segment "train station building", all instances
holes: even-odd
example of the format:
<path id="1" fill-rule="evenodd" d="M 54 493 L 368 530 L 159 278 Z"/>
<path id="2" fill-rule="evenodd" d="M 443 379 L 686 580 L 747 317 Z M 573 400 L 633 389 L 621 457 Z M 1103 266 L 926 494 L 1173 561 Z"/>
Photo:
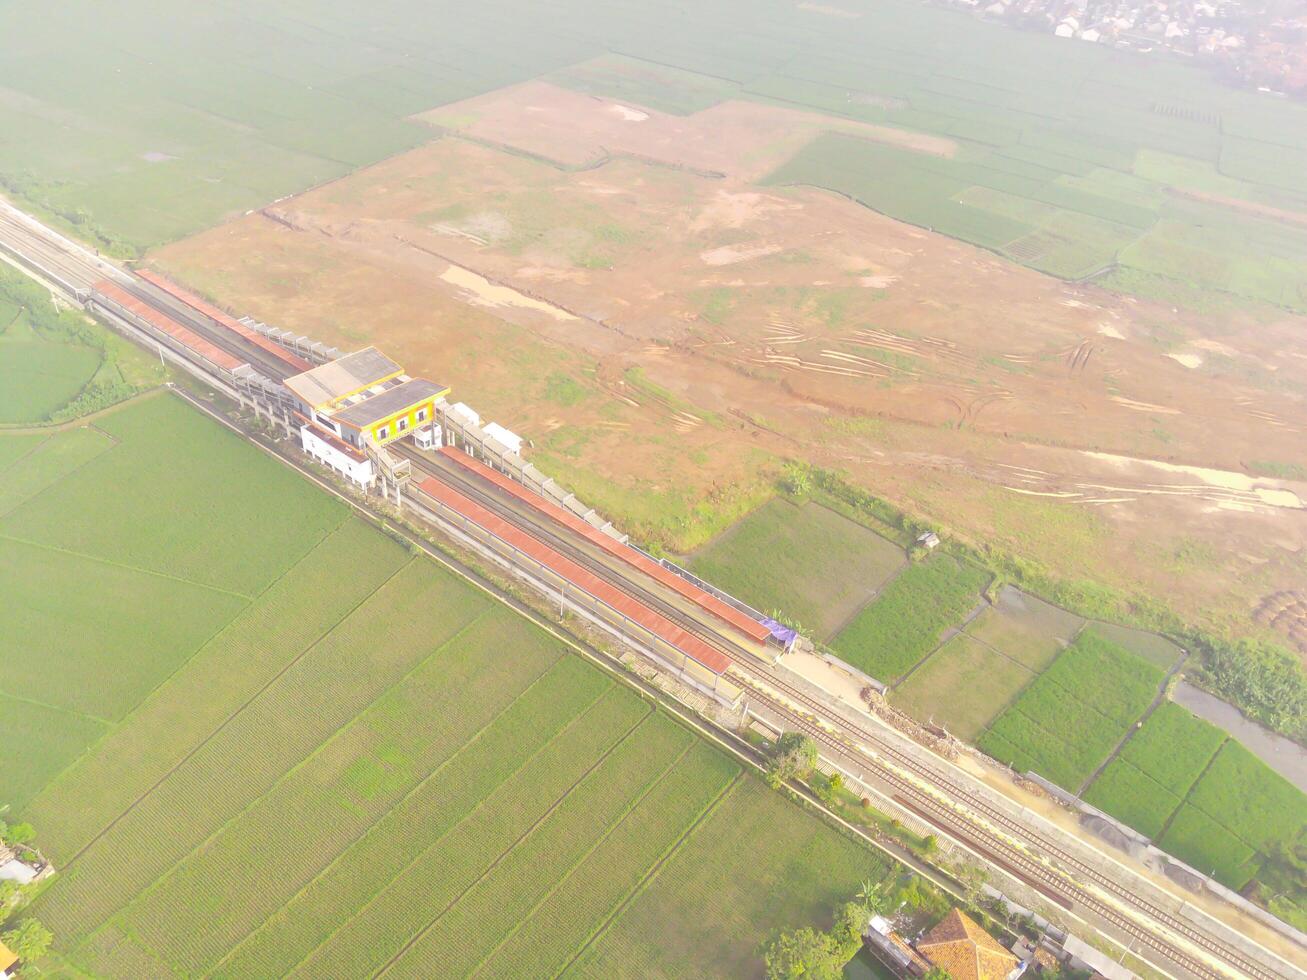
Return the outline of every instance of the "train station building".
<path id="1" fill-rule="evenodd" d="M 285 379 L 284 385 L 297 404 L 304 450 L 360 485 L 371 484 L 374 473 L 368 451 L 432 425 L 436 403 L 444 399 L 451 389 L 431 380 L 407 376 L 400 365 L 372 346 Z"/>

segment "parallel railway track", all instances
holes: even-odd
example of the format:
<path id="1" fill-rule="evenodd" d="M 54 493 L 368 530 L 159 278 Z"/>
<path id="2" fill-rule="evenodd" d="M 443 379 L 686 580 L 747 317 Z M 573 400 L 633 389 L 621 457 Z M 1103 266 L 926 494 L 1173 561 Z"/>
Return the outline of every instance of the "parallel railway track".
<path id="1" fill-rule="evenodd" d="M 450 485 L 703 640 L 738 665 L 733 677 L 744 682 L 751 696 L 831 750 L 872 771 L 893 790 L 900 803 L 1062 906 L 1076 905 L 1108 922 L 1180 969 L 1201 978 L 1223 976 L 1207 962 L 1153 929 L 1145 928 L 1088 889 L 1091 884 L 1145 914 L 1163 928 L 1217 958 L 1238 975 L 1263 980 L 1303 976 L 1300 970 L 1272 971 L 1072 855 L 1056 841 L 1020 823 L 942 769 L 927 765 L 871 729 L 837 714 L 778 675 L 771 664 L 640 583 L 635 571 L 618 569 L 589 553 L 544 515 L 527 513 L 507 504 L 494 488 L 464 471 L 435 466 L 430 457 L 404 445 L 395 449 L 422 471 Z M 0 208 L 0 244 L 10 253 L 52 273 L 76 290 L 85 291 L 106 274 L 105 264 L 79 249 L 75 252 Z M 284 380 L 294 369 L 161 290 L 124 273 L 110 273 L 120 286 L 157 310 L 177 320 L 274 381 Z M 1058 863 L 1055 869 L 914 782 L 906 773 Z M 851 739 L 839 738 L 805 714 L 826 719 Z M 858 748 L 854 742 L 867 746 L 880 756 Z"/>
<path id="2" fill-rule="evenodd" d="M 605 580 L 635 600 L 644 603 L 726 655 L 747 675 L 761 675 L 767 686 L 783 695 L 790 705 L 736 674 L 733 679 L 743 680 L 751 695 L 825 746 L 875 771 L 879 778 L 907 796 L 908 807 L 1064 908 L 1074 904 L 1092 912 L 1195 976 L 1217 978 L 1223 976 L 1203 960 L 1140 925 L 1097 896 L 1080 882 L 1090 883 L 1146 913 L 1165 928 L 1219 958 L 1240 975 L 1261 980 L 1277 980 L 1294 974 L 1273 972 L 1126 887 L 1013 818 L 945 772 L 927 765 L 866 727 L 839 716 L 834 723 L 864 744 L 871 745 L 899 770 L 854 747 L 792 708 L 798 704 L 818 718 L 831 717 L 829 708 L 777 675 L 768 663 L 650 590 L 640 586 L 627 574 L 583 550 L 549 518 L 508 505 L 492 485 L 469 472 L 405 445 L 396 451 L 410 459 L 416 469 L 447 484 Z M 907 779 L 901 773 L 903 769 L 974 811 L 1001 830 L 1030 841 L 1063 867 L 1055 870 Z"/>

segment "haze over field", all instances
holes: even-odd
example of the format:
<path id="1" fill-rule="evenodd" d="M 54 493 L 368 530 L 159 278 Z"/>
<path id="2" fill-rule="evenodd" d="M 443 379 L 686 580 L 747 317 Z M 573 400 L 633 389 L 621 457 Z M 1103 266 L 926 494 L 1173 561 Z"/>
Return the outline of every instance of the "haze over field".
<path id="1" fill-rule="evenodd" d="M 1133 967 L 1195 972 L 1184 947 L 1231 930 L 1286 963 L 1307 924 L 1307 13 L 1303 0 L 1088 5 L 1082 0 L 677 0 L 222 0 L 0 1 L 0 312 L 0 577 L 13 601 L 0 623 L 0 840 L 29 821 L 59 876 L 21 895 L 0 881 L 0 917 L 31 914 L 56 929 L 52 974 L 106 976 L 526 975 L 783 975 L 781 931 L 821 928 L 860 885 L 920 935 L 956 901 L 1002 932 L 1007 914 L 979 903 L 973 856 L 1029 902 L 1071 895 L 1088 935 L 1112 935 L 1087 909 L 1099 885 L 1139 923 L 1186 901 L 1220 926 L 1167 925 L 1184 943 L 1104 947 Z M 317 405 L 299 371 L 372 345 L 375 372 Z M 568 637 L 604 644 L 637 622 L 678 669 L 630 643 L 623 664 L 651 685 L 577 657 Z M 841 816 L 841 830 L 768 790 L 753 763 Z M 557 483 L 554 512 L 510 480 L 525 460 Z M 492 418 L 526 447 L 497 458 L 467 433 Z M 412 375 L 425 392 L 421 408 L 376 408 Z M 543 584 L 535 625 L 485 594 L 520 598 Z M 474 584 L 422 556 L 425 548 L 490 576 Z M 1073 853 L 1052 885 L 1002 848 L 1040 867 Z M 496 577 L 528 553 L 542 579 Z M 289 355 L 270 326 L 320 342 Z M 408 437 L 443 421 L 444 453 Z M 315 488 L 247 441 L 319 478 Z M 1014 837 L 987 838 L 1000 811 Z"/>

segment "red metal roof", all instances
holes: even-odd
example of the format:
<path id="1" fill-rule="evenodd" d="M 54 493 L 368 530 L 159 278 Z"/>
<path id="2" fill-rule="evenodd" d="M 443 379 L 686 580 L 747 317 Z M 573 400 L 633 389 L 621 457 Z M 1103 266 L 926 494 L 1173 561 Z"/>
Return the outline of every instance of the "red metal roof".
<path id="1" fill-rule="evenodd" d="M 581 590 L 598 599 L 720 676 L 731 663 L 729 658 L 652 609 L 629 596 L 454 489 L 434 478 L 428 477 L 416 484 L 423 492 L 519 550 Z"/>
<path id="2" fill-rule="evenodd" d="M 614 539 L 563 508 L 553 504 L 510 478 L 470 457 L 466 452 L 445 446 L 441 451 L 444 455 L 530 505 L 621 560 L 636 568 L 757 641 L 764 642 L 770 635 L 769 628 L 630 547 Z"/>
<path id="3" fill-rule="evenodd" d="M 220 309 L 162 276 L 147 270 L 136 270 L 137 276 L 166 292 L 233 332 L 245 340 L 274 355 L 298 373 L 312 369 L 314 365 L 305 359 L 289 351 L 245 325 Z"/>
<path id="4" fill-rule="evenodd" d="M 102 280 L 93 286 L 93 290 L 112 300 L 161 331 L 171 336 L 185 346 L 224 370 L 231 371 L 248 363 L 219 348 L 206 339 L 135 297 L 107 280 Z"/>

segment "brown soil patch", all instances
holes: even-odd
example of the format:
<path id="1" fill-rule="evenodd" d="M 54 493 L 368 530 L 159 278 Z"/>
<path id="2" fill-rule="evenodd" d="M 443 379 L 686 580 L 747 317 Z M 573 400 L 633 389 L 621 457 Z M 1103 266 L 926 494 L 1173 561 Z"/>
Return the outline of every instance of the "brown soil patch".
<path id="1" fill-rule="evenodd" d="M 938 156 L 952 157 L 958 148 L 953 140 L 890 127 L 840 120 L 817 113 L 740 101 L 727 101 L 690 116 L 671 115 L 621 101 L 583 94 L 537 79 L 418 115 L 417 119 L 468 138 L 514 147 L 573 168 L 595 167 L 617 156 L 713 175 L 728 175 L 750 180 L 769 173 L 820 132 L 835 131 Z"/>
<path id="2" fill-rule="evenodd" d="M 572 171 L 454 135 L 157 253 L 154 261 L 233 307 L 346 347 L 375 342 L 536 443 L 538 461 L 642 537 L 691 548 L 761 497 L 780 457 L 795 456 L 847 471 L 860 484 L 943 527 L 1037 560 L 1061 574 L 1149 594 L 1195 618 L 1254 627 L 1248 612 L 1270 590 L 1307 588 L 1307 486 L 1244 476 L 1241 459 L 1302 459 L 1307 358 L 1299 357 L 1304 321 L 1210 323 L 1051 279 L 817 191 L 760 189 L 747 181 L 758 168 L 738 162 L 768 145 L 753 124 L 743 130 L 710 126 L 714 139 L 679 128 L 703 117 L 627 119 L 603 102 L 537 84 L 478 100 L 479 119 L 462 130 L 555 157 L 564 143 L 612 150 L 623 127 L 655 133 L 594 169 Z M 1165 355 L 1170 349 L 1206 343 L 1230 352 L 1191 370 Z M 545 94 L 585 110 L 563 122 L 558 111 L 527 112 Z M 768 107 L 725 107 L 721 119 L 776 119 Z M 658 153 L 682 168 L 642 160 Z"/>
<path id="3" fill-rule="evenodd" d="M 1307 590 L 1277 592 L 1267 596 L 1258 606 L 1254 614 L 1256 621 L 1280 632 L 1292 642 L 1302 653 L 1307 654 Z"/>

